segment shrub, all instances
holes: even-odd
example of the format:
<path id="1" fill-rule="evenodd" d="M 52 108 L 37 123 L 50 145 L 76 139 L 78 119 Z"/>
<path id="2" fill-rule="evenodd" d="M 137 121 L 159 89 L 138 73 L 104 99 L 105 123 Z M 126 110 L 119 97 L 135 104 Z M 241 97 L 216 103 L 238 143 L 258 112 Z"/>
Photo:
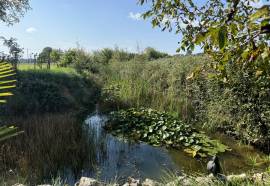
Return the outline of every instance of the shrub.
<path id="1" fill-rule="evenodd" d="M 148 47 L 144 50 L 144 54 L 142 55 L 145 55 L 147 60 L 149 61 L 157 59 L 162 58 L 168 57 L 168 54 L 161 52 L 160 52 L 153 48 L 149 47 Z"/>

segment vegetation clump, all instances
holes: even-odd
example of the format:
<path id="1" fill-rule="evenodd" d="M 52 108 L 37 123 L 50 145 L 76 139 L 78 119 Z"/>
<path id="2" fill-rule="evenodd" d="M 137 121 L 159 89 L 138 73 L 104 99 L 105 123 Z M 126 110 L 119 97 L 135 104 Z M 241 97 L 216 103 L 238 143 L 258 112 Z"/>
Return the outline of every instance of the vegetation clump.
<path id="1" fill-rule="evenodd" d="M 185 152 L 189 153 L 194 157 L 206 157 L 209 155 L 213 155 L 224 152 L 230 150 L 227 146 L 220 143 L 219 141 L 211 139 L 191 126 L 183 122 L 169 114 L 165 112 L 161 112 L 151 109 L 147 109 L 143 108 L 137 109 L 132 108 L 127 110 L 122 110 L 110 113 L 109 121 L 105 128 L 110 131 L 115 135 L 126 137 L 139 141 L 143 141 L 155 146 L 159 146 L 164 145 L 168 147 L 179 148 L 183 148 Z"/>

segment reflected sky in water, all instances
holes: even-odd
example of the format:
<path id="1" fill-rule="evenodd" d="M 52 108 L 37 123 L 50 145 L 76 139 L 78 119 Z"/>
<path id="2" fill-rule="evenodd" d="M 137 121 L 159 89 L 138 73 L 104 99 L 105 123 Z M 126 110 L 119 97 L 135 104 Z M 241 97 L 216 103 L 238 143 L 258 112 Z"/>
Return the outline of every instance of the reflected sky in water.
<path id="1" fill-rule="evenodd" d="M 130 176 L 137 178 L 159 178 L 162 173 L 166 170 L 175 171 L 179 171 L 179 167 L 174 164 L 167 150 L 163 148 L 153 147 L 144 143 L 135 143 L 126 141 L 115 137 L 105 132 L 102 127 L 106 121 L 106 117 L 97 115 L 94 115 L 86 120 L 86 124 L 89 125 L 89 130 L 91 135 L 95 136 L 97 159 L 97 169 L 94 174 L 99 174 L 98 176 L 104 180 L 125 179 Z M 93 176 L 93 171 L 84 171 L 84 176 Z"/>

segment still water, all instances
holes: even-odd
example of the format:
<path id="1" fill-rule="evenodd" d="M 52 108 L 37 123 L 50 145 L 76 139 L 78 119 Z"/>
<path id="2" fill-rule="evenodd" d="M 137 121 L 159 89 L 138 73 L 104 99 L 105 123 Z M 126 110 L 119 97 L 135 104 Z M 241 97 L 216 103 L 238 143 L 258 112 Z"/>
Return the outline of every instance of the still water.
<path id="1" fill-rule="evenodd" d="M 95 136 L 96 152 L 97 159 L 96 166 L 97 168 L 93 171 L 83 171 L 83 176 L 97 176 L 103 180 L 108 180 L 110 181 L 115 179 L 119 180 L 125 179 L 130 176 L 136 178 L 159 178 L 165 170 L 170 171 L 178 172 L 180 167 L 175 164 L 167 150 L 164 148 L 153 147 L 144 143 L 136 143 L 117 138 L 106 132 L 103 128 L 106 121 L 106 117 L 97 114 L 88 118 L 85 123 L 87 124 L 90 135 Z"/>
<path id="2" fill-rule="evenodd" d="M 164 171 L 171 171 L 177 173 L 185 172 L 194 174 L 197 173 L 206 173 L 206 166 L 207 160 L 197 160 L 189 156 L 181 150 L 166 149 L 161 147 L 155 147 L 142 143 L 136 143 L 117 138 L 106 132 L 103 128 L 107 120 L 106 116 L 96 114 L 89 117 L 85 122 L 87 129 L 95 142 L 96 165 L 94 169 L 82 170 L 80 176 L 97 177 L 102 180 L 107 181 L 111 181 L 116 180 L 121 182 L 130 176 L 136 178 L 142 178 L 140 179 L 149 178 L 159 180 L 164 173 Z M 250 164 L 248 158 L 260 155 L 261 154 L 252 148 L 253 147 L 238 144 L 231 139 L 226 138 L 221 135 L 215 136 L 232 148 L 232 152 L 227 152 L 220 156 L 221 163 L 223 170 L 226 174 L 235 173 L 235 174 L 244 172 L 252 169 L 256 169 L 260 170 L 265 167 L 255 167 Z"/>
<path id="3" fill-rule="evenodd" d="M 13 139 L 3 146 L 0 156 L 0 184 L 2 179 L 13 182 L 10 185 L 17 183 L 18 176 L 25 180 L 30 185 L 35 185 L 45 183 L 51 183 L 53 179 L 60 178 L 72 186 L 82 176 L 92 177 L 107 182 L 115 182 L 122 183 L 130 176 L 139 179 L 148 178 L 158 180 L 163 176 L 165 172 L 171 171 L 178 174 L 184 172 L 188 174 L 202 174 L 206 173 L 206 167 L 207 159 L 202 159 L 198 160 L 191 157 L 182 150 L 168 149 L 160 147 L 155 147 L 142 143 L 137 143 L 118 138 L 103 130 L 103 127 L 106 123 L 107 117 L 97 113 L 91 115 L 82 121 L 83 125 L 71 115 L 62 115 L 34 116 L 26 120 L 23 118 L 14 123 L 21 123 L 25 134 Z M 266 157 L 257 150 L 248 145 L 244 145 L 230 138 L 217 134 L 211 137 L 220 141 L 230 147 L 233 150 L 219 155 L 224 174 L 237 174 L 252 171 L 261 171 L 270 165 L 260 160 Z"/>

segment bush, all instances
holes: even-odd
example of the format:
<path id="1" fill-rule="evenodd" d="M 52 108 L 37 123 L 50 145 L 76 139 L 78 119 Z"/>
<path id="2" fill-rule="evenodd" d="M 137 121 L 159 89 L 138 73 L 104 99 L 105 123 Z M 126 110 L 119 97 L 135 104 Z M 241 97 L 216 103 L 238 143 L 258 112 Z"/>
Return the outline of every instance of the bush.
<path id="1" fill-rule="evenodd" d="M 149 47 L 147 47 L 144 51 L 144 55 L 145 55 L 147 60 L 149 61 L 157 59 L 162 58 L 168 57 L 168 54 L 161 52 L 158 51 L 153 48 Z"/>

